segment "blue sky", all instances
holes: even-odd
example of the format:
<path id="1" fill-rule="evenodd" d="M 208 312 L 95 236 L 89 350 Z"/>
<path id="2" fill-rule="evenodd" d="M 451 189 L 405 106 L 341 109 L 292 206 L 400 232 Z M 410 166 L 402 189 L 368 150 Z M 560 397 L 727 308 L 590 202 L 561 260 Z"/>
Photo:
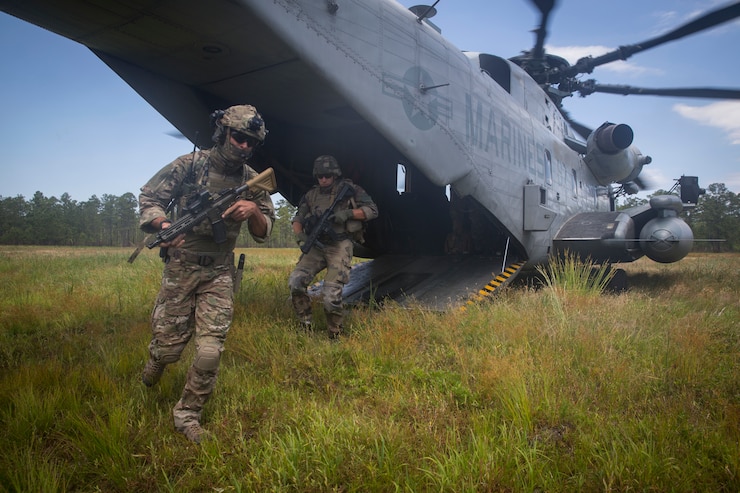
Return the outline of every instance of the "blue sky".
<path id="1" fill-rule="evenodd" d="M 32 196 L 38 190 L 48 197 L 69 193 L 74 200 L 85 201 L 93 195 L 133 193 L 160 167 L 193 149 L 190 143 L 167 134 L 175 129 L 85 47 L 0 12 L 0 109 L 0 150 L 0 196 Z M 668 189 L 681 174 L 698 175 L 702 186 L 720 182 L 740 194 L 740 102 L 695 99 L 595 94 L 585 98 L 567 98 L 564 105 L 575 119 L 594 128 L 606 120 L 629 124 L 634 129 L 636 146 L 654 159 L 645 169 L 658 188 Z M 691 20 L 693 16 L 728 3 L 708 0 L 670 0 L 599 2 L 584 0 L 561 0 L 552 15 L 546 49 L 572 61 L 585 54 L 598 55 L 619 46 L 644 41 Z M 625 62 L 617 62 L 597 68 L 589 77 L 603 83 L 655 87 L 740 87 L 740 69 L 734 48 L 740 45 L 740 22 L 736 21 L 637 54 Z M 462 50 L 479 51 L 509 57 L 532 47 L 539 15 L 527 0 L 440 0 L 433 22 L 442 29 L 442 34 Z M 403 5 L 410 6 L 421 2 L 402 0 Z"/>

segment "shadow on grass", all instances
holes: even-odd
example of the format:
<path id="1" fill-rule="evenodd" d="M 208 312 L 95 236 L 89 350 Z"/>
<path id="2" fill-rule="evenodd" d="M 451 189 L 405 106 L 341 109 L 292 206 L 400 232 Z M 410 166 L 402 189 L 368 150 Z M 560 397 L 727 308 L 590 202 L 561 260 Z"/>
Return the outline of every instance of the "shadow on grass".
<path id="1" fill-rule="evenodd" d="M 684 275 L 678 272 L 664 272 L 656 273 L 639 272 L 637 273 L 627 273 L 626 280 L 628 289 L 649 293 L 657 293 L 665 290 L 681 282 Z"/>

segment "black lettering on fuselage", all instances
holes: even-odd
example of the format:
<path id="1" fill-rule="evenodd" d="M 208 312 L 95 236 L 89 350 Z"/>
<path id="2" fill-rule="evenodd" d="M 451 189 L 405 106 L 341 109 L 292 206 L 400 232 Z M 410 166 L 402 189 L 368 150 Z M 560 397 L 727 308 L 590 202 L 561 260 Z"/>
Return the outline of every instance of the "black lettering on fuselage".
<path id="1" fill-rule="evenodd" d="M 493 107 L 479 100 L 475 101 L 471 94 L 466 94 L 466 131 L 467 142 L 472 146 L 501 159 L 511 165 L 527 170 L 532 177 L 544 177 L 544 151 L 540 151 L 542 145 L 535 142 L 534 136 L 527 130 L 527 126 L 521 125 L 504 114 L 496 112 Z"/>
<path id="2" fill-rule="evenodd" d="M 501 124 L 501 137 L 502 153 L 501 157 L 505 159 L 510 163 L 512 162 L 512 154 L 511 150 L 512 144 L 512 126 L 510 120 L 503 118 Z"/>
<path id="3" fill-rule="evenodd" d="M 486 144 L 485 148 L 486 152 L 491 152 L 491 145 L 495 150 L 496 156 L 500 157 L 499 143 L 496 133 L 497 125 L 496 127 L 495 114 L 492 108 L 489 112 L 487 137 Z"/>
<path id="4" fill-rule="evenodd" d="M 482 118 L 482 104 L 479 102 L 476 109 L 476 114 L 473 113 L 472 100 L 470 94 L 466 94 L 466 128 L 468 143 L 475 147 L 482 147 L 482 126 L 480 122 Z"/>

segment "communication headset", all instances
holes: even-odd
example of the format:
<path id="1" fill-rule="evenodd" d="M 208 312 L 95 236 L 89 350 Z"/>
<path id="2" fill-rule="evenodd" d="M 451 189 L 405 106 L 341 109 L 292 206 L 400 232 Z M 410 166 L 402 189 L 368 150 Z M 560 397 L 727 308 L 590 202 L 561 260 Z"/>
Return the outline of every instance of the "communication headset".
<path id="1" fill-rule="evenodd" d="M 225 113 L 225 110 L 216 110 L 210 114 L 210 124 L 214 131 L 212 138 L 212 142 L 219 144 L 223 144 L 225 139 L 225 135 L 223 125 L 220 123 L 222 118 Z"/>

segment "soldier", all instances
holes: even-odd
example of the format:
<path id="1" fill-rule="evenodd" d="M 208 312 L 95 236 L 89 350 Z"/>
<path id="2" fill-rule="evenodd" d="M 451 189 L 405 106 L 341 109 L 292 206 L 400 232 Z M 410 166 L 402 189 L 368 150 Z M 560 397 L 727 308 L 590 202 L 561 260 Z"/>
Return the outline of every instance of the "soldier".
<path id="1" fill-rule="evenodd" d="M 299 246 L 304 243 L 318 219 L 331 205 L 343 183 L 347 183 L 353 190 L 353 195 L 335 206 L 332 222 L 333 234 L 320 237 L 318 242 L 307 253 L 302 255 L 289 278 L 289 286 L 293 307 L 303 327 L 310 330 L 312 326 L 311 301 L 307 294 L 307 287 L 321 270 L 326 269 L 323 287 L 323 304 L 327 322 L 328 336 L 336 340 L 342 331 L 343 315 L 342 289 L 348 281 L 353 253 L 353 240 L 362 242 L 363 222 L 371 220 L 378 216 L 378 209 L 370 196 L 358 185 L 347 179 L 340 179 L 342 173 L 337 161 L 333 156 L 323 155 L 314 159 L 313 176 L 319 182 L 309 190 L 300 201 L 296 215 L 292 220 L 292 227 Z"/>
<path id="2" fill-rule="evenodd" d="M 264 242 L 271 232 L 275 217 L 273 204 L 268 192 L 249 190 L 223 213 L 228 240 L 216 244 L 210 222 L 206 220 L 191 231 L 166 244 L 162 244 L 165 262 L 161 287 L 152 312 L 152 337 L 149 347 L 150 356 L 142 374 L 142 382 L 150 388 L 159 381 L 166 366 L 177 361 L 189 341 L 194 337 L 196 354 L 187 375 L 183 392 L 173 411 L 175 428 L 193 442 L 199 443 L 205 435 L 200 423 L 202 409 L 214 389 L 225 339 L 232 322 L 233 300 L 234 247 L 243 222 L 247 222 L 249 233 L 258 242 Z M 214 148 L 182 156 L 163 168 L 143 186 L 139 197 L 141 229 L 148 233 L 154 233 L 168 227 L 167 211 L 170 204 L 183 208 L 189 199 L 205 191 L 214 194 L 224 189 L 239 187 L 258 174 L 247 164 L 255 147 L 263 143 L 267 133 L 264 122 L 254 106 L 238 105 L 211 114 L 211 122 L 215 129 L 213 136 Z"/>

